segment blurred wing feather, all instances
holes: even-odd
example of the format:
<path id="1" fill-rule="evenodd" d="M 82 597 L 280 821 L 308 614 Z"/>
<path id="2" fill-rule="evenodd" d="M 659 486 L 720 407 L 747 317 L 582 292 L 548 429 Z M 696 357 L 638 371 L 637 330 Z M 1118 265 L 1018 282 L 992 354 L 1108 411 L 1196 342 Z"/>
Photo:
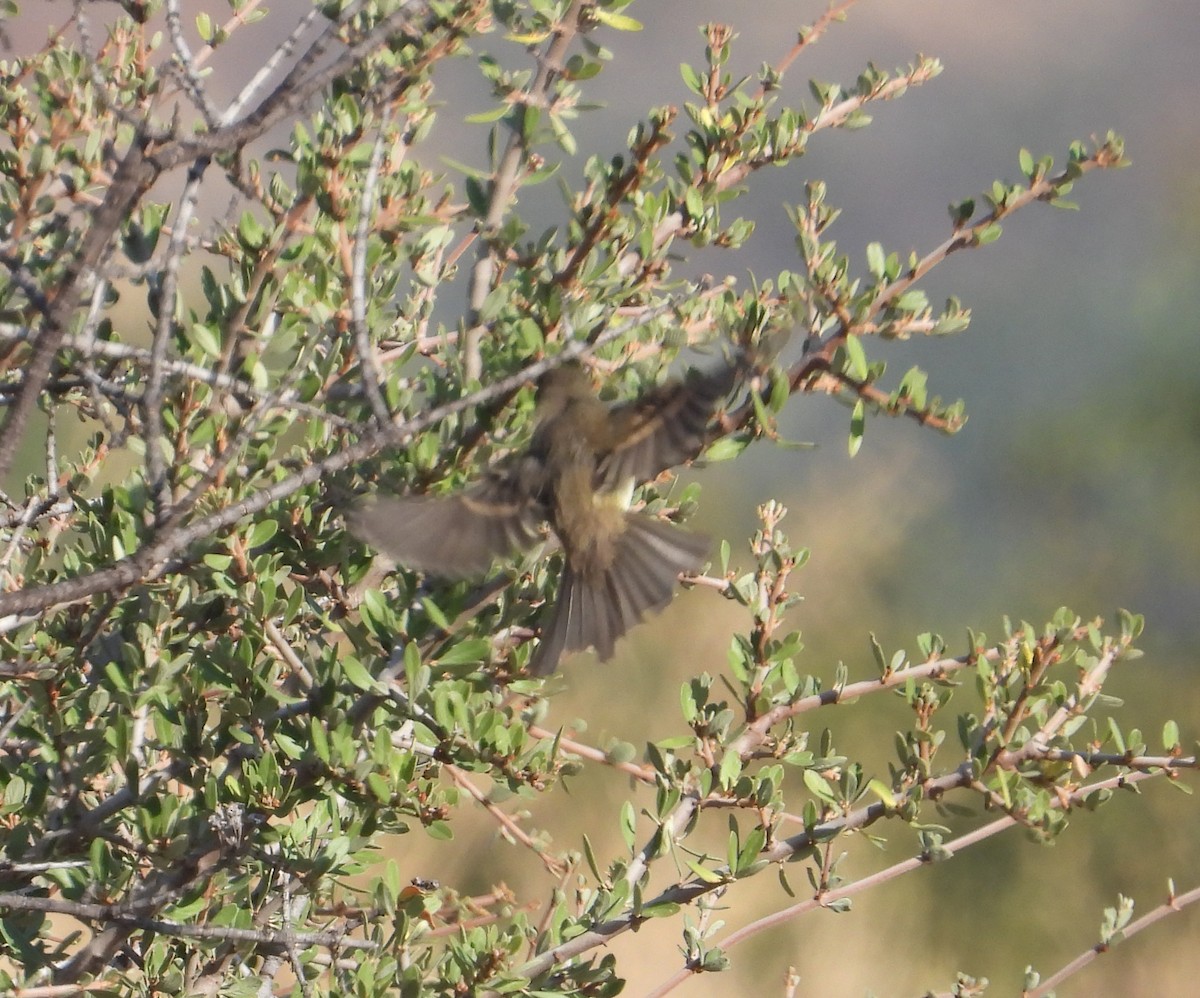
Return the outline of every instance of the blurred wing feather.
<path id="1" fill-rule="evenodd" d="M 685 380 L 670 383 L 651 390 L 635 400 L 614 407 L 610 414 L 617 444 L 599 460 L 598 484 L 601 489 L 616 489 L 629 479 L 639 483 L 653 479 L 664 471 L 695 458 L 709 442 L 709 430 L 716 408 L 732 391 L 741 373 L 741 365 L 734 363 L 709 373 L 690 371 Z"/>
<path id="2" fill-rule="evenodd" d="M 373 498 L 354 510 L 349 517 L 351 532 L 395 560 L 400 567 L 453 578 L 483 574 L 496 559 L 531 547 L 543 537 L 539 527 L 546 514 L 509 475 L 494 474 L 460 494 L 446 497 L 417 496 Z"/>

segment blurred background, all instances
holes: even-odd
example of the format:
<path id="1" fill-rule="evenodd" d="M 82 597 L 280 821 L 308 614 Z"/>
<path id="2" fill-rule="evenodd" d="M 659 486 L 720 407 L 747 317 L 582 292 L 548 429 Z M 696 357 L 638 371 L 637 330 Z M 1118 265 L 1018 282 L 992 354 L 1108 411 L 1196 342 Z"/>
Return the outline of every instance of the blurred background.
<path id="1" fill-rule="evenodd" d="M 946 438 L 906 421 L 871 419 L 861 453 L 848 457 L 849 411 L 824 396 L 794 398 L 782 423 L 787 436 L 817 445 L 807 452 L 758 447 L 735 463 L 695 472 L 703 487 L 700 526 L 729 540 L 742 566 L 757 504 L 776 496 L 792 510 L 783 527 L 812 560 L 791 581 L 806 600 L 790 615 L 808 647 L 800 667 L 829 681 L 841 660 L 854 680 L 875 674 L 867 636 L 873 630 L 888 653 L 932 629 L 960 655 L 968 626 L 998 639 L 1004 614 L 1041 624 L 1062 604 L 1089 618 L 1123 607 L 1146 614 L 1145 658 L 1120 666 L 1105 690 L 1127 702 L 1118 716 L 1143 728 L 1154 751 L 1163 720 L 1176 717 L 1190 743 L 1200 729 L 1195 647 L 1200 646 L 1200 318 L 1200 73 L 1200 15 L 1193 0 L 1132 4 L 1118 0 L 927 0 L 919 4 L 863 0 L 788 72 L 780 100 L 811 103 L 809 77 L 851 85 L 868 60 L 891 70 L 922 52 L 944 60 L 943 76 L 874 111 L 871 128 L 819 135 L 798 165 L 753 176 L 750 195 L 726 209 L 757 220 L 756 235 L 739 255 L 706 254 L 682 265 L 682 273 L 765 277 L 800 266 L 782 204 L 800 202 L 806 180 L 826 180 L 829 202 L 845 209 L 830 233 L 862 272 L 871 240 L 904 256 L 936 247 L 950 233 L 946 205 L 1019 176 L 1019 149 L 1065 161 L 1068 143 L 1114 130 L 1125 136 L 1132 168 L 1085 177 L 1072 194 L 1078 213 L 1037 204 L 1017 214 L 998 243 L 953 257 L 923 284 L 933 303 L 955 294 L 975 312 L 972 327 L 955 338 L 866 346 L 891 362 L 887 388 L 913 363 L 929 372 L 931 393 L 966 399 L 970 420 L 958 436 Z M 1031 845 L 1017 830 L 855 899 L 849 914 L 816 913 L 735 948 L 729 973 L 696 978 L 675 992 L 688 997 L 781 994 L 788 967 L 801 974 L 800 995 L 913 995 L 951 987 L 956 969 L 992 979 L 994 995 L 1018 993 L 1027 962 L 1048 974 L 1095 942 L 1103 908 L 1124 892 L 1145 912 L 1163 900 L 1169 875 L 1182 891 L 1200 882 L 1196 803 L 1160 780 L 1095 815 L 1081 815 L 1053 849 Z M 678 64 L 703 62 L 702 23 L 722 20 L 735 26 L 734 71 L 751 75 L 787 53 L 798 29 L 825 10 L 817 0 L 767 0 L 741 5 L 704 0 L 642 0 L 624 10 L 646 25 L 639 34 L 595 33 L 615 58 L 585 92 L 605 106 L 578 121 L 579 157 L 622 152 L 627 132 L 650 106 L 688 101 Z M 680 733 L 677 687 L 694 671 L 721 671 L 731 633 L 749 625 L 737 607 L 697 590 L 627 640 L 618 659 L 601 670 L 583 657 L 570 664 L 544 725 L 573 727 L 589 743 L 650 740 Z M 1062 995 L 1195 994 L 1197 911 L 1163 922 L 1070 981 Z M 479 856 L 458 873 L 428 866 L 440 854 L 415 837 L 400 844 L 405 872 L 474 893 L 505 879 L 521 896 L 546 897 L 554 884 L 526 852 L 495 844 L 495 824 L 482 815 L 456 832 Z M 572 781 L 570 810 L 561 795 L 529 802 L 532 823 L 568 847 L 586 830 L 602 862 L 622 854 L 615 813 L 631 787 L 604 769 Z M 485 129 L 462 119 L 492 106 L 484 82 L 466 60 L 437 77 L 442 114 L 423 155 L 485 164 Z M 881 701 L 808 716 L 813 726 L 834 728 L 839 749 L 885 776 L 893 729 L 908 723 L 900 703 Z M 310 3 L 276 0 L 266 21 L 240 32 L 214 62 L 213 96 L 228 98 Z M 678 922 L 667 918 L 612 945 L 636 995 L 666 979 L 678 964 Z M 729 928 L 791 903 L 769 872 L 727 894 Z M 917 852 L 913 834 L 888 827 L 885 852 L 850 838 L 847 875 L 860 877 Z M 535 227 L 562 222 L 562 206 L 549 183 L 528 199 Z M 493 36 L 478 44 L 512 66 L 527 64 L 520 48 Z M 45 37 L 36 15 L 11 29 L 14 48 Z M 59 23 L 70 7 L 63 1 L 26 5 L 54 11 Z M 797 867 L 790 881 L 803 894 L 806 880 Z M 222 9 L 196 0 L 184 9 Z"/>

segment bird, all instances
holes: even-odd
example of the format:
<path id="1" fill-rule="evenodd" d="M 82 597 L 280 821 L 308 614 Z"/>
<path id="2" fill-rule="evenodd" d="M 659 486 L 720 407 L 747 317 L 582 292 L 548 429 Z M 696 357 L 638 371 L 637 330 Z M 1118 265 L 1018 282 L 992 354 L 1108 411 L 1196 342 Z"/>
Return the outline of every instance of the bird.
<path id="1" fill-rule="evenodd" d="M 718 406 L 733 392 L 746 366 L 735 358 L 712 372 L 690 370 L 686 377 L 658 385 L 630 401 L 610 405 L 599 398 L 584 366 L 573 359 L 552 368 L 537 381 L 534 431 L 527 449 L 485 470 L 478 481 L 453 496 L 374 496 L 357 505 L 348 516 L 351 532 L 402 566 L 447 579 L 483 575 L 497 558 L 528 550 L 544 540 L 546 524 L 561 543 L 565 561 L 554 602 L 528 668 L 535 677 L 554 673 L 564 655 L 594 647 L 600 661 L 611 659 L 617 641 L 647 614 L 660 611 L 671 602 L 680 573 L 695 574 L 705 565 L 711 539 L 629 507 L 634 487 L 698 456 L 707 444 Z"/>

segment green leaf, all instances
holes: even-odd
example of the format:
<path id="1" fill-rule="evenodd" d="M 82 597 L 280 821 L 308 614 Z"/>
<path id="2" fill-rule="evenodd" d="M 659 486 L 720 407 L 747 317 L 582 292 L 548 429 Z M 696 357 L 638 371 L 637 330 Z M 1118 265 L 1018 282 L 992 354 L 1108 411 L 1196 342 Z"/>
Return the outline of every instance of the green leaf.
<path id="1" fill-rule="evenodd" d="M 886 255 L 881 244 L 877 242 L 873 242 L 867 245 L 866 251 L 868 270 L 876 279 L 882 279 L 886 271 Z"/>
<path id="2" fill-rule="evenodd" d="M 804 783 L 810 792 L 819 799 L 828 804 L 837 804 L 838 800 L 832 791 L 830 785 L 820 773 L 813 769 L 805 769 L 803 775 Z"/>
<path id="3" fill-rule="evenodd" d="M 605 754 L 606 759 L 609 763 L 616 764 L 622 764 L 630 762 L 637 757 L 637 748 L 631 743 L 623 741 L 615 741 L 608 749 Z"/>
<path id="4" fill-rule="evenodd" d="M 626 15 L 614 13 L 594 4 L 590 9 L 590 13 L 597 20 L 615 30 L 622 31 L 639 31 L 643 29 L 643 24 L 635 19 Z"/>
<path id="5" fill-rule="evenodd" d="M 475 124 L 480 123 L 489 123 L 497 121 L 505 117 L 510 112 L 511 108 L 508 104 L 503 104 L 487 111 L 474 113 L 466 116 L 464 122 Z"/>
<path id="6" fill-rule="evenodd" d="M 490 660 L 492 647 L 490 639 L 484 638 L 475 638 L 461 641 L 453 646 L 437 658 L 438 664 L 445 666 L 467 664 L 484 664 Z"/>
<path id="7" fill-rule="evenodd" d="M 858 381 L 865 381 L 869 373 L 869 367 L 864 349 L 858 336 L 852 334 L 846 336 L 844 343 L 846 358 L 846 363 L 843 369 L 845 374 Z"/>
<path id="8" fill-rule="evenodd" d="M 13 776 L 8 782 L 4 789 L 3 804 L 3 813 L 10 813 L 23 809 L 29 794 L 29 788 L 27 783 L 21 776 Z"/>
<path id="9" fill-rule="evenodd" d="M 472 178 L 479 181 L 487 181 L 491 178 L 487 172 L 481 169 L 461 162 L 453 159 L 447 156 L 440 156 L 442 162 L 468 177 Z"/>
<path id="10" fill-rule="evenodd" d="M 251 211 L 244 211 L 238 223 L 238 235 L 243 245 L 250 249 L 260 249 L 267 241 L 267 231 Z"/>
<path id="11" fill-rule="evenodd" d="M 323 722 L 317 718 L 312 718 L 309 727 L 311 749 L 316 757 L 327 765 L 331 762 L 330 746 Z"/>
<path id="12" fill-rule="evenodd" d="M 875 657 L 875 663 L 880 669 L 880 675 L 888 675 L 888 656 L 882 645 L 875 636 L 875 631 L 870 631 L 871 647 L 871 655 Z"/>
<path id="13" fill-rule="evenodd" d="M 715 463 L 732 459 L 736 457 L 744 451 L 748 445 L 748 440 L 732 435 L 718 439 L 704 451 L 701 459 L 707 463 Z"/>
<path id="14" fill-rule="evenodd" d="M 976 241 L 978 245 L 986 245 L 994 241 L 1000 237 L 1002 233 L 1002 227 L 997 223 L 991 223 L 979 231 L 976 236 Z"/>
<path id="15" fill-rule="evenodd" d="M 583 836 L 583 844 L 585 859 L 591 871 L 594 878 L 597 882 L 603 882 L 605 878 L 602 875 L 590 840 L 585 833 Z"/>
<path id="16" fill-rule="evenodd" d="M 1022 148 L 1019 153 L 1019 160 L 1020 168 L 1027 178 L 1032 178 L 1034 171 L 1034 163 L 1032 155 L 1028 149 Z"/>
<path id="17" fill-rule="evenodd" d="M 851 421 L 851 429 L 848 447 L 849 455 L 853 458 L 861 448 L 863 441 L 865 429 L 865 406 L 863 400 L 859 398 L 856 402 L 852 412 Z"/>
<path id="18" fill-rule="evenodd" d="M 698 95 L 703 96 L 703 82 L 702 78 L 698 72 L 688 64 L 685 63 L 680 65 L 680 69 L 681 75 L 686 86 L 692 91 Z"/>
<path id="19" fill-rule="evenodd" d="M 696 877 L 706 883 L 713 884 L 725 883 L 727 878 L 703 865 L 697 860 L 687 859 L 686 864 Z"/>
<path id="20" fill-rule="evenodd" d="M 591 79 L 600 73 L 603 67 L 599 61 L 586 60 L 583 56 L 576 54 L 568 60 L 566 68 L 566 75 L 570 80 L 581 81 Z"/>
<path id="21" fill-rule="evenodd" d="M 339 662 L 343 676 L 355 687 L 362 690 L 373 690 L 378 688 L 377 681 L 358 659 L 351 656 L 345 656 Z"/>
<path id="22" fill-rule="evenodd" d="M 426 597 L 421 599 L 421 604 L 430 620 L 435 626 L 444 631 L 449 631 L 451 628 L 450 622 L 440 608 L 430 598 Z"/>
<path id="23" fill-rule="evenodd" d="M 279 527 L 278 521 L 272 520 L 261 520 L 254 524 L 247 539 L 248 547 L 253 548 L 261 547 L 266 544 L 278 533 Z"/>
<path id="24" fill-rule="evenodd" d="M 725 789 L 731 789 L 736 782 L 742 770 L 742 760 L 737 752 L 727 751 L 722 760 L 719 773 L 720 786 Z"/>
<path id="25" fill-rule="evenodd" d="M 953 203 L 947 207 L 955 229 L 960 228 L 968 222 L 975 210 L 975 204 L 974 199 L 967 198 L 960 202 Z"/>
<path id="26" fill-rule="evenodd" d="M 392 787 L 388 780 L 381 774 L 377 772 L 369 772 L 366 781 L 367 787 L 378 803 L 388 804 L 392 797 Z"/>
<path id="27" fill-rule="evenodd" d="M 868 789 L 878 797 L 880 801 L 890 808 L 896 807 L 897 803 L 896 798 L 891 787 L 878 778 L 874 778 L 868 781 Z"/>
<path id="28" fill-rule="evenodd" d="M 636 839 L 636 813 L 630 801 L 625 801 L 621 808 L 620 819 L 620 831 L 627 847 L 630 851 L 634 850 Z"/>
<path id="29" fill-rule="evenodd" d="M 541 30 L 537 31 L 524 33 L 510 33 L 505 35 L 506 40 L 512 41 L 518 44 L 527 45 L 536 45 L 547 39 L 550 35 L 549 30 Z"/>
<path id="30" fill-rule="evenodd" d="M 760 826 L 756 826 L 748 834 L 737 855 L 737 863 L 734 872 L 736 876 L 746 876 L 759 866 L 758 857 L 765 845 L 766 837 L 765 830 Z"/>
<path id="31" fill-rule="evenodd" d="M 1173 720 L 1169 720 L 1164 723 L 1162 735 L 1163 746 L 1168 751 L 1172 751 L 1179 747 L 1180 743 L 1180 736 L 1178 723 Z"/>
<path id="32" fill-rule="evenodd" d="M 924 291 L 920 289 L 914 288 L 907 291 L 896 299 L 894 306 L 898 311 L 909 313 L 915 313 L 923 311 L 928 307 L 928 298 Z"/>
<path id="33" fill-rule="evenodd" d="M 218 357 L 221 353 L 221 344 L 217 333 L 208 326 L 200 324 L 193 324 L 189 331 L 188 339 L 204 353 L 212 357 Z"/>

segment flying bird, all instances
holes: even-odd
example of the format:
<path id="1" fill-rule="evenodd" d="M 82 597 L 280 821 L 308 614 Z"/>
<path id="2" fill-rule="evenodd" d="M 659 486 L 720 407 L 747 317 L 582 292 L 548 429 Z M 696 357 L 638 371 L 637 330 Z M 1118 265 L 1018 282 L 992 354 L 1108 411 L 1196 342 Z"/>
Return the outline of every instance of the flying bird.
<path id="1" fill-rule="evenodd" d="M 565 560 L 557 596 L 529 669 L 535 676 L 553 673 L 563 655 L 593 646 L 602 662 L 612 656 L 616 642 L 647 613 L 660 611 L 671 602 L 678 575 L 700 570 L 711 546 L 708 538 L 629 508 L 633 487 L 697 456 L 706 445 L 717 406 L 731 394 L 746 366 L 737 360 L 707 374 L 692 370 L 686 378 L 655 387 L 633 401 L 610 405 L 598 399 L 585 368 L 571 360 L 547 372 L 538 382 L 535 430 L 527 450 L 487 470 L 479 481 L 453 497 L 375 497 L 353 510 L 349 519 L 352 532 L 405 567 L 457 579 L 484 573 L 496 558 L 529 549 L 544 539 L 543 524 L 548 524 L 563 546 Z"/>

